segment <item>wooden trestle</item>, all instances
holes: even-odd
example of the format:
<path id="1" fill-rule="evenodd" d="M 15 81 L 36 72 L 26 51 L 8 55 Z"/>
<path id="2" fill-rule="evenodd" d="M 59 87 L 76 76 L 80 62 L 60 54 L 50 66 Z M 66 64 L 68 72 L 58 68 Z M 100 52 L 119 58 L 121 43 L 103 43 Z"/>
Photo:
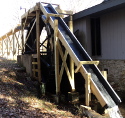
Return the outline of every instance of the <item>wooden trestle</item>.
<path id="1" fill-rule="evenodd" d="M 19 24 L 18 26 L 17 26 L 13 29 L 12 29 L 4 35 L 0 37 L 0 56 L 3 57 L 14 59 L 17 58 L 15 57 L 21 53 L 21 43 L 20 38 L 21 40 L 20 33 L 21 28 Z"/>
<path id="2" fill-rule="evenodd" d="M 73 24 L 72 17 L 73 13 L 70 11 L 64 11 L 59 8 L 59 5 L 56 9 L 60 14 L 47 14 L 44 8 L 41 4 L 42 3 L 37 3 L 34 7 L 28 10 L 21 18 L 21 26 L 19 29 L 18 27 L 4 35 L 5 36 L 0 37 L 0 41 L 2 41 L 2 56 L 4 56 L 6 51 L 7 55 L 12 51 L 14 57 L 15 53 L 15 48 L 21 49 L 23 54 L 24 51 L 26 42 L 32 30 L 33 29 L 31 27 L 31 30 L 27 36 L 27 39 L 24 38 L 24 31 L 25 29 L 34 17 L 35 17 L 35 20 L 32 26 L 33 27 L 36 22 L 36 41 L 37 41 L 36 45 L 37 49 L 37 53 L 32 55 L 33 58 L 32 65 L 33 76 L 36 77 L 35 72 L 39 72 L 38 73 L 37 79 L 40 83 L 42 78 L 41 75 L 41 71 L 40 52 L 40 24 L 39 17 L 42 13 L 43 14 L 46 16 L 46 24 L 48 21 L 52 27 L 54 31 L 54 44 L 55 62 L 55 74 L 56 90 L 56 94 L 59 94 L 60 92 L 60 86 L 64 70 L 65 68 L 71 87 L 73 93 L 75 91 L 74 74 L 78 72 L 83 64 L 93 64 L 98 65 L 99 61 L 76 61 L 75 64 L 77 67 L 75 70 L 74 65 L 74 60 L 73 62 L 74 57 L 72 56 L 70 58 L 70 67 L 69 69 L 66 62 L 68 54 L 72 55 L 72 54 L 68 48 L 64 50 L 66 51 L 64 52 L 62 51 L 62 47 L 61 47 L 59 39 L 63 38 L 62 37 L 59 33 L 58 28 L 58 20 L 54 20 L 54 24 L 51 19 L 50 21 L 50 16 L 61 17 L 66 14 L 70 15 L 69 27 L 72 33 L 73 31 Z M 85 97 L 86 95 L 86 105 L 89 106 L 89 102 L 91 101 L 91 83 L 90 85 L 91 74 L 86 72 L 87 71 L 81 72 L 84 77 L 85 81 L 85 86 L 86 92 Z M 105 104 L 105 101 L 103 101 L 102 97 L 99 95 L 102 106 L 106 105 Z M 59 55 L 61 58 L 62 62 L 60 70 L 59 69 Z M 17 31 L 19 34 L 21 29 L 21 35 L 16 35 Z M 93 88 L 95 94 L 96 91 L 98 95 L 98 93 L 99 92 L 94 89 Z M 19 50 L 17 54 L 18 56 L 19 54 Z M 37 68 L 35 68 L 35 65 L 37 65 Z M 19 37 L 21 36 L 21 40 Z M 35 59 L 36 57 L 37 61 Z M 12 38 L 9 37 L 11 36 Z M 15 40 L 14 38 L 15 36 Z M 16 45 L 15 43 L 16 41 Z M 11 47 L 12 45 L 12 49 Z"/>

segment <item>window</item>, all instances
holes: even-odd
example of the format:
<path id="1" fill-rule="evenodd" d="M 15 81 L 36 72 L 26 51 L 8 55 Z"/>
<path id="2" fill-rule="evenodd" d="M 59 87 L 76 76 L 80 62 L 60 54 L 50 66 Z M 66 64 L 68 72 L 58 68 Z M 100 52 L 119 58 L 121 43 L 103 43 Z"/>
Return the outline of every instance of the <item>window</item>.
<path id="1" fill-rule="evenodd" d="M 91 43 L 92 49 L 92 56 L 101 56 L 101 41 L 100 28 L 100 18 L 91 18 L 91 39 L 92 45 Z"/>

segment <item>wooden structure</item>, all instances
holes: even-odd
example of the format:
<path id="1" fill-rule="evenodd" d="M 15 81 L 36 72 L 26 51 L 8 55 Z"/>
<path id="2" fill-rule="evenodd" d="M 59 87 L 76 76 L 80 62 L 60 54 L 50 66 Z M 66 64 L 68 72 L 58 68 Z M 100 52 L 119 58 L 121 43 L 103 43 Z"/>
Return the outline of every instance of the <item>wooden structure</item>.
<path id="1" fill-rule="evenodd" d="M 21 32 L 20 33 L 21 28 L 19 24 L 18 26 L 17 26 L 13 29 L 9 31 L 9 32 L 4 35 L 0 37 L 0 46 L 1 44 L 0 48 L 1 47 L 0 51 L 0 55 L 3 57 L 5 57 L 11 59 L 16 59 L 16 56 L 20 54 L 21 54 L 21 43 L 22 43 L 20 39 L 22 38 L 20 36 Z"/>
<path id="2" fill-rule="evenodd" d="M 60 92 L 60 86 L 62 78 L 64 71 L 65 70 L 71 86 L 72 92 L 75 92 L 74 73 L 76 73 L 81 70 L 80 69 L 83 64 L 93 64 L 98 65 L 99 61 L 78 61 L 76 65 L 77 65 L 77 68 L 75 70 L 74 66 L 74 62 L 72 57 L 70 57 L 70 67 L 68 68 L 66 61 L 69 54 L 68 48 L 67 50 L 66 48 L 64 53 L 59 40 L 60 39 L 62 38 L 58 30 L 58 20 L 55 20 L 53 24 L 50 18 L 51 16 L 62 17 L 64 16 L 62 15 L 70 15 L 69 27 L 72 32 L 73 32 L 73 24 L 72 17 L 73 13 L 71 11 L 67 11 L 61 10 L 59 6 L 57 4 L 56 10 L 61 14 L 49 14 L 45 11 L 43 6 L 39 3 L 37 3 L 34 7 L 28 10 L 21 18 L 21 26 L 19 26 L 9 32 L 1 37 L 0 36 L 0 41 L 2 41 L 2 56 L 6 54 L 5 53 L 4 51 L 6 51 L 7 55 L 12 51 L 14 57 L 15 53 L 15 44 L 18 51 L 17 55 L 18 54 L 19 56 L 19 51 L 21 48 L 21 52 L 23 55 L 25 48 L 25 46 L 31 32 L 32 32 L 33 28 L 35 25 L 36 23 L 36 45 L 37 49 L 36 54 L 32 54 L 32 59 L 33 57 L 32 63 L 33 67 L 32 65 L 33 76 L 41 83 L 42 77 L 41 78 L 41 73 L 40 48 L 41 44 L 40 39 L 40 23 L 39 18 L 41 14 L 42 14 L 46 15 L 46 19 L 45 23 L 50 23 L 52 27 L 54 30 L 54 44 L 55 62 L 55 70 L 56 94 L 59 94 Z M 85 70 L 82 72 L 85 80 L 86 95 L 86 105 L 89 106 L 89 102 L 91 101 L 91 83 L 90 85 L 91 74 L 86 72 Z M 34 17 L 35 17 L 34 23 L 33 23 L 31 28 L 26 38 L 25 34 L 25 30 L 26 28 Z M 104 107 L 105 103 L 99 93 L 98 95 L 99 97 L 98 98 L 101 102 L 102 107 L 103 105 Z M 60 56 L 62 61 L 61 68 L 59 68 L 59 56 Z M 97 93 L 96 89 L 93 89 L 95 94 L 96 93 Z M 10 35 L 13 38 L 11 39 L 10 40 Z M 3 43 L 5 43 L 5 47 L 4 48 Z M 12 44 L 13 44 L 13 48 L 8 46 L 12 46 Z M 16 34 L 18 31 L 18 37 Z M 38 73 L 36 78 L 36 72 Z M 21 41 L 19 40 L 20 38 L 21 35 Z M 21 29 L 21 34 L 20 32 Z M 15 43 L 16 40 L 16 45 Z M 36 67 L 37 64 L 37 69 Z"/>
<path id="3" fill-rule="evenodd" d="M 70 29 L 71 35 L 73 31 L 72 11 L 63 11 L 58 7 L 60 6 L 56 5 L 57 6 L 56 10 L 57 10 L 59 14 L 49 13 L 45 10 L 44 4 L 50 4 L 48 3 L 37 3 L 34 7 L 30 9 L 22 16 L 21 21 L 21 37 L 22 47 L 21 45 L 22 50 L 22 54 L 26 54 L 27 53 L 31 55 L 32 55 L 32 69 L 34 78 L 39 82 L 40 86 L 44 83 L 44 77 L 42 77 L 43 73 L 41 72 L 43 72 L 41 64 L 46 63 L 42 61 L 41 57 L 44 58 L 45 54 L 47 55 L 50 47 L 54 50 L 53 59 L 54 59 L 54 63 L 55 73 L 55 78 L 56 94 L 59 95 L 61 91 L 61 82 L 63 78 L 64 73 L 66 77 L 67 77 L 71 87 L 71 92 L 75 92 L 76 91 L 74 78 L 74 74 L 80 72 L 82 76 L 85 80 L 85 102 L 87 106 L 90 106 L 89 102 L 91 101 L 91 93 L 93 93 L 97 98 L 102 106 L 103 108 L 106 104 L 107 106 L 107 101 L 101 93 L 101 92 L 94 82 L 92 78 L 91 73 L 88 72 L 84 66 L 85 65 L 94 65 L 96 68 L 99 63 L 99 61 L 91 61 L 93 60 L 87 61 L 80 61 L 75 54 L 66 41 L 63 34 L 62 33 L 59 29 L 59 23 L 58 19 L 52 19 L 52 17 L 62 17 L 65 15 L 70 15 L 69 27 Z M 47 27 L 49 23 L 50 30 L 51 28 L 53 32 L 49 38 L 46 38 L 42 43 L 40 39 L 41 29 L 41 17 L 43 17 L 42 22 Z M 31 36 L 32 32 L 34 37 L 33 41 L 35 45 L 35 49 L 32 48 L 33 43 L 32 42 L 30 46 L 27 42 L 29 41 L 30 42 L 32 37 Z M 42 46 L 47 48 L 48 49 L 46 52 L 41 52 L 41 48 Z M 45 40 L 48 39 L 48 44 L 47 44 L 49 48 L 45 45 L 43 44 L 47 41 Z M 26 27 L 28 30 L 26 37 L 25 35 L 25 31 Z M 54 44 L 50 45 L 49 46 L 50 40 L 54 42 L 51 42 Z M 27 51 L 27 46 L 31 51 L 32 52 Z M 55 39 L 53 40 L 50 39 Z"/>

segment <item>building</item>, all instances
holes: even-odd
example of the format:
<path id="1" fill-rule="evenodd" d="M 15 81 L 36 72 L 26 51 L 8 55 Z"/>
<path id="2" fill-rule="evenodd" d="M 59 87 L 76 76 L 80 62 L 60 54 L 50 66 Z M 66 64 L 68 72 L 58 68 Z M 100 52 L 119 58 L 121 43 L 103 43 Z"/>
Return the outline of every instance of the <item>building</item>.
<path id="1" fill-rule="evenodd" d="M 119 87 L 119 80 L 121 83 L 123 87 L 125 83 L 125 0 L 107 0 L 98 5 L 94 6 L 90 8 L 77 13 L 73 15 L 74 28 L 74 32 L 76 36 L 86 50 L 92 58 L 94 60 L 98 60 L 100 61 L 99 68 L 102 70 L 106 70 L 108 74 L 108 81 L 110 81 L 111 85 Z M 118 89 L 122 89 L 121 87 Z"/>

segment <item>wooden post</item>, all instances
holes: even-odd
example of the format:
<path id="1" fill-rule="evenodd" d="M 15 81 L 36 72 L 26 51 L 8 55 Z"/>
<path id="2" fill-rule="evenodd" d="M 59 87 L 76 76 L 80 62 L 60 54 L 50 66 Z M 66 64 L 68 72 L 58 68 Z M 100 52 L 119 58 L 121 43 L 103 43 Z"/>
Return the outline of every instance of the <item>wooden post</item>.
<path id="1" fill-rule="evenodd" d="M 2 58 L 4 54 L 3 52 L 4 48 L 4 44 L 3 46 L 4 42 L 3 40 L 5 39 L 2 39 Z"/>
<path id="2" fill-rule="evenodd" d="M 38 69 L 38 80 L 41 84 L 41 68 L 40 55 L 40 20 L 39 22 L 40 18 L 40 12 L 38 9 L 36 12 L 36 34 L 37 44 L 36 42 L 37 48 L 37 55 Z"/>
<path id="3" fill-rule="evenodd" d="M 14 33 L 12 33 L 13 46 L 13 58 L 14 60 L 15 50 L 15 44 L 14 37 Z"/>
<path id="4" fill-rule="evenodd" d="M 75 90 L 74 76 L 74 62 L 70 56 L 70 72 L 72 80 L 73 85 L 72 83 L 73 86 L 71 86 L 72 88 L 72 92 L 76 91 Z M 69 28 L 73 34 L 73 26 L 72 15 L 70 15 Z"/>
<path id="5" fill-rule="evenodd" d="M 70 16 L 69 27 L 72 33 L 73 33 L 73 19 L 71 14 Z"/>
<path id="6" fill-rule="evenodd" d="M 6 44 L 7 54 L 7 60 L 8 58 L 8 37 L 6 40 L 7 44 L 6 42 L 7 46 Z"/>
<path id="7" fill-rule="evenodd" d="M 56 89 L 56 94 L 58 95 L 60 92 L 60 83 L 59 70 L 59 54 L 57 46 L 58 45 L 57 41 L 58 43 L 58 36 L 57 38 L 58 32 L 58 21 L 56 18 L 54 21 L 54 46 L 55 60 L 55 75 Z"/>
<path id="8" fill-rule="evenodd" d="M 86 92 L 85 90 L 86 102 L 86 106 L 89 106 L 89 102 L 91 101 L 91 93 L 90 84 L 91 74 L 89 73 L 88 72 L 87 77 L 85 80 L 85 84 Z"/>
<path id="9" fill-rule="evenodd" d="M 22 45 L 22 55 L 24 52 L 24 30 L 23 21 L 21 21 L 21 33 Z"/>
<path id="10" fill-rule="evenodd" d="M 101 71 L 103 76 L 104 76 L 105 80 L 107 80 L 107 71 Z"/>

